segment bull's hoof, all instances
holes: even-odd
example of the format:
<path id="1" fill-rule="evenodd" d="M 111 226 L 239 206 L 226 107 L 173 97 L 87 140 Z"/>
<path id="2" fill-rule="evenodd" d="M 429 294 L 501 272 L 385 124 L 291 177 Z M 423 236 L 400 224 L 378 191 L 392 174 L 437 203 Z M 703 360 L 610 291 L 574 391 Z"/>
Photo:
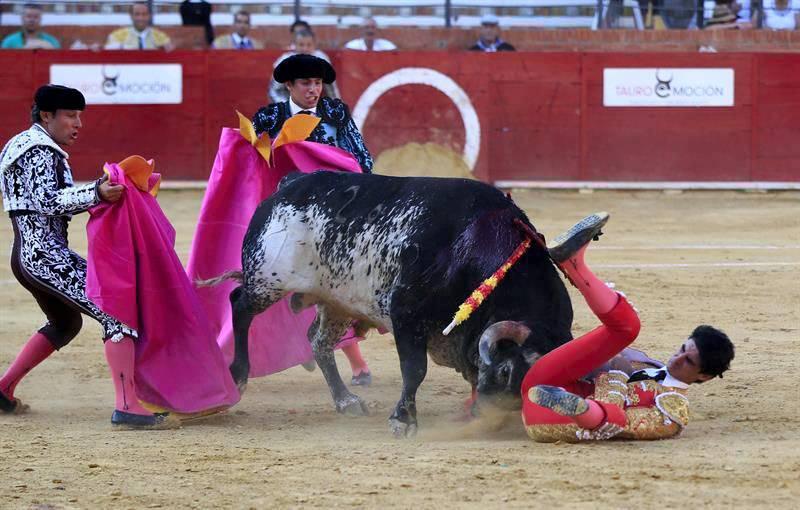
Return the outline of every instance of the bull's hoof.
<path id="1" fill-rule="evenodd" d="M 417 423 L 405 423 L 396 418 L 389 418 L 389 427 L 394 437 L 399 439 L 408 438 L 412 438 L 416 436 L 418 428 Z"/>
<path id="2" fill-rule="evenodd" d="M 347 416 L 368 416 L 369 412 L 367 404 L 359 397 L 352 394 L 342 399 L 336 401 L 336 411 Z"/>
<path id="3" fill-rule="evenodd" d="M 244 366 L 233 363 L 230 367 L 230 372 L 234 382 L 237 386 L 240 396 L 244 393 L 248 382 L 249 370 L 249 366 Z"/>

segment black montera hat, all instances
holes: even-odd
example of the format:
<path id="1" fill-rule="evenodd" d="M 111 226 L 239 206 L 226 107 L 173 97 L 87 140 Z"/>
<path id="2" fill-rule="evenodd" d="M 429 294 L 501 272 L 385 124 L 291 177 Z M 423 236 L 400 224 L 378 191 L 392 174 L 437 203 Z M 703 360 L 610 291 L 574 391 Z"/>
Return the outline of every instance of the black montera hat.
<path id="1" fill-rule="evenodd" d="M 273 77 L 278 83 L 283 83 L 301 78 L 319 78 L 323 80 L 323 83 L 329 84 L 335 81 L 336 77 L 336 73 L 331 64 L 321 58 L 307 54 L 295 54 L 283 60 L 274 70 Z"/>
<path id="2" fill-rule="evenodd" d="M 58 109 L 75 110 L 85 110 L 85 99 L 83 95 L 79 90 L 59 85 L 48 84 L 40 87 L 35 93 L 34 100 L 40 111 L 54 112 Z"/>

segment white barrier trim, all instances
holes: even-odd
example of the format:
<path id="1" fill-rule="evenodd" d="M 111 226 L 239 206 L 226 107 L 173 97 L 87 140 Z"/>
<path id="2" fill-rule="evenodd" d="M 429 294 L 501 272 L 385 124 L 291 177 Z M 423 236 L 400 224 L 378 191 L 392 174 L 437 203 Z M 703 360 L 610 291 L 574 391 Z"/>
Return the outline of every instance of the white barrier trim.
<path id="1" fill-rule="evenodd" d="M 789 267 L 800 266 L 800 262 L 708 262 L 706 263 L 644 263 L 622 264 L 592 264 L 592 267 L 603 269 L 680 269 L 703 268 L 742 268 L 765 267 Z"/>
<path id="2" fill-rule="evenodd" d="M 694 190 L 800 190 L 800 182 L 658 182 L 649 183 L 616 181 L 495 181 L 494 185 L 499 188 L 536 189 L 591 189 L 624 190 L 636 189 L 647 190 L 664 190 L 669 189 Z M 162 180 L 161 189 L 181 190 L 186 189 L 205 189 L 208 181 L 200 180 Z M 793 245 L 790 249 L 797 249 Z M 696 249 L 687 247 L 684 249 Z"/>
<path id="3" fill-rule="evenodd" d="M 544 189 L 577 189 L 664 190 L 672 189 L 677 190 L 800 190 L 800 182 L 744 181 L 608 181 L 553 181 L 499 180 L 494 181 L 494 185 L 499 188 Z"/>
<path id="4" fill-rule="evenodd" d="M 591 247 L 593 251 L 599 250 L 612 251 L 649 251 L 678 250 L 723 250 L 727 251 L 742 250 L 746 251 L 765 250 L 773 251 L 784 250 L 800 250 L 800 245 L 785 245 L 781 246 L 777 245 L 684 245 L 680 244 L 668 245 L 642 245 L 620 246 L 596 244 Z"/>

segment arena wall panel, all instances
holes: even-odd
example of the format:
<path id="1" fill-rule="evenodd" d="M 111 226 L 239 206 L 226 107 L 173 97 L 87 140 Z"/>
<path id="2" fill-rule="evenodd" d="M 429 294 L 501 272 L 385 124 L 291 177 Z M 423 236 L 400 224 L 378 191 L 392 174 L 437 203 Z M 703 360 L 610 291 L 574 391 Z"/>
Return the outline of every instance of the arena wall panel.
<path id="1" fill-rule="evenodd" d="M 766 53 L 590 53 L 568 52 L 481 54 L 461 52 L 397 52 L 378 54 L 334 52 L 333 57 L 343 98 L 354 109 L 366 90 L 378 80 L 402 68 L 424 68 L 435 74 L 434 85 L 450 80 L 464 92 L 468 105 L 455 103 L 445 92 L 429 85 L 407 84 L 391 88 L 377 98 L 365 116 L 362 132 L 374 154 L 412 142 L 434 142 L 459 153 L 479 134 L 474 174 L 487 181 L 800 181 L 800 54 Z M 183 103 L 179 105 L 93 105 L 83 114 L 84 126 L 78 143 L 72 151 L 71 162 L 78 180 L 98 176 L 103 162 L 137 153 L 157 160 L 157 168 L 169 179 L 206 180 L 213 161 L 221 127 L 237 125 L 235 109 L 249 116 L 266 103 L 269 78 L 278 49 L 253 52 L 214 51 L 137 52 L 41 51 L 0 51 L 0 75 L 2 79 L 0 138 L 6 139 L 27 126 L 34 88 L 48 81 L 51 63 L 180 63 L 183 67 Z M 605 67 L 721 67 L 735 69 L 735 99 L 733 108 L 607 108 L 602 105 L 602 76 Z M 463 122 L 461 110 L 473 108 L 479 125 Z"/>

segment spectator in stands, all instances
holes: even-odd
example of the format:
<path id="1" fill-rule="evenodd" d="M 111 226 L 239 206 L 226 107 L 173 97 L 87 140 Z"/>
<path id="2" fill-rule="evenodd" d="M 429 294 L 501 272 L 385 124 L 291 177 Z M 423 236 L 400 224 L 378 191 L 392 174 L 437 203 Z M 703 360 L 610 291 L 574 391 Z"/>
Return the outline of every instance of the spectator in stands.
<path id="1" fill-rule="evenodd" d="M 468 49 L 472 51 L 494 52 L 501 51 L 515 51 L 514 47 L 500 38 L 499 19 L 493 15 L 484 15 L 481 19 L 481 26 L 479 34 L 479 38 L 476 44 Z"/>
<path id="2" fill-rule="evenodd" d="M 163 49 L 169 51 L 175 48 L 169 37 L 163 32 L 151 26 L 151 12 L 146 2 L 135 2 L 130 9 L 130 14 L 132 21 L 132 26 L 120 28 L 109 34 L 106 42 L 105 49 L 144 50 Z"/>
<path id="3" fill-rule="evenodd" d="M 704 28 L 708 30 L 722 30 L 739 29 L 743 27 L 737 22 L 737 17 L 733 10 L 731 3 L 717 3 L 714 8 L 712 17 L 705 24 Z"/>
<path id="4" fill-rule="evenodd" d="M 748 29 L 752 28 L 752 23 L 750 18 L 748 15 L 750 5 L 748 0 L 716 0 L 716 5 L 723 5 L 728 7 L 729 11 L 735 15 L 738 26 L 736 29 Z M 726 27 L 730 29 L 735 27 Z M 747 4 L 747 8 L 745 8 L 745 4 Z"/>
<path id="5" fill-rule="evenodd" d="M 293 37 L 298 30 L 305 30 L 314 33 L 309 23 L 300 19 L 295 20 L 290 27 L 290 33 Z"/>
<path id="6" fill-rule="evenodd" d="M 364 51 L 389 51 L 397 49 L 396 45 L 386 39 L 377 37 L 378 29 L 376 21 L 371 17 L 366 17 L 363 22 L 362 27 L 362 38 L 354 39 L 346 43 L 344 49 Z"/>
<path id="7" fill-rule="evenodd" d="M 205 30 L 205 36 L 207 44 L 211 45 L 214 40 L 214 32 L 210 17 L 211 17 L 212 7 L 209 2 L 201 0 L 184 0 L 181 4 L 179 8 L 183 26 L 203 26 Z"/>
<path id="8" fill-rule="evenodd" d="M 247 36 L 251 28 L 250 13 L 241 9 L 234 16 L 234 30 L 232 33 L 217 37 L 213 42 L 212 47 L 215 49 L 239 49 L 246 50 L 263 48 L 263 44 Z"/>
<path id="9" fill-rule="evenodd" d="M 313 35 L 313 31 L 309 23 L 300 19 L 296 19 L 290 27 L 290 33 L 291 41 L 286 50 L 292 51 L 296 49 L 294 41 L 296 32 L 303 30 L 308 32 Z"/>
<path id="10" fill-rule="evenodd" d="M 797 30 L 800 25 L 800 0 L 769 0 L 764 0 L 763 5 L 763 21 L 762 28 L 770 30 Z M 753 18 L 753 23 L 757 26 L 760 14 L 757 10 Z"/>
<path id="11" fill-rule="evenodd" d="M 313 32 L 303 29 L 299 29 L 294 32 L 293 39 L 292 49 L 281 55 L 273 64 L 274 69 L 285 59 L 295 54 L 309 54 L 321 58 L 330 64 L 330 59 L 327 54 L 316 48 L 316 41 Z M 269 88 L 268 95 L 271 101 L 275 103 L 281 103 L 287 101 L 289 97 L 289 93 L 284 84 L 278 82 L 273 79 Z M 333 99 L 340 97 L 338 89 L 334 81 L 333 83 L 325 83 L 323 87 L 324 95 Z"/>
<path id="12" fill-rule="evenodd" d="M 42 7 L 35 4 L 25 4 L 23 9 L 21 30 L 10 34 L 4 38 L 1 45 L 3 49 L 59 49 L 60 45 L 59 41 L 51 35 L 41 31 Z"/>

